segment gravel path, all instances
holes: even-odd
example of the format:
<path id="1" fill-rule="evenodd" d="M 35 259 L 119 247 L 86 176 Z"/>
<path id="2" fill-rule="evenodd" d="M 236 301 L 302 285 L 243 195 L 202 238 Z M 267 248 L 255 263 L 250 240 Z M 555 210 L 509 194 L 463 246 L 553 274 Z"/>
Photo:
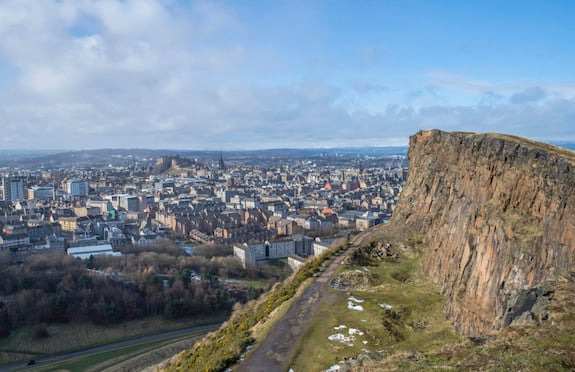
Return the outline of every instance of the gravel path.
<path id="1" fill-rule="evenodd" d="M 350 251 L 372 235 L 368 233 L 360 236 L 353 245 L 347 248 L 338 256 L 333 259 L 327 267 L 295 301 L 286 313 L 272 328 L 264 340 L 260 342 L 246 360 L 232 370 L 239 372 L 256 372 L 287 371 L 291 359 L 299 340 L 306 332 L 314 315 L 329 292 L 329 284 L 332 276 Z"/>

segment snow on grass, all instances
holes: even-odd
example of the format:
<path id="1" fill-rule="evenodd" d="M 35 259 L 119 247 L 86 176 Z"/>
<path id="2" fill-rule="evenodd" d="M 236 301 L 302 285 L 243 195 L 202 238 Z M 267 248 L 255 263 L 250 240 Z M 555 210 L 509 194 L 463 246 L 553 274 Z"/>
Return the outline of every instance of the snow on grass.
<path id="1" fill-rule="evenodd" d="M 341 367 L 338 365 L 334 365 L 330 367 L 323 372 L 335 372 L 340 371 Z"/>
<path id="2" fill-rule="evenodd" d="M 352 301 L 359 303 L 363 303 L 365 301 L 363 300 L 358 299 L 353 296 L 351 296 L 348 298 L 351 302 Z"/>
<path id="3" fill-rule="evenodd" d="M 392 309 L 393 307 L 392 305 L 384 303 L 380 303 L 379 306 L 385 309 Z"/>
<path id="4" fill-rule="evenodd" d="M 337 333 L 329 336 L 328 335 L 328 340 L 332 341 L 336 341 L 344 344 L 351 347 L 353 346 L 354 337 L 352 336 L 345 336 L 345 335 L 341 333 Z"/>
<path id="5" fill-rule="evenodd" d="M 349 328 L 348 333 L 351 335 L 360 335 L 360 336 L 364 334 L 365 333 L 357 329 L 353 328 Z"/>
<path id="6" fill-rule="evenodd" d="M 348 328 L 348 337 L 343 333 L 338 333 L 328 336 L 329 341 L 336 341 L 344 344 L 351 347 L 354 345 L 355 337 L 356 335 L 360 336 L 364 335 L 364 332 L 358 329 L 352 328 Z M 338 326 L 333 328 L 337 330 L 343 329 L 348 327 L 344 325 Z"/>
<path id="7" fill-rule="evenodd" d="M 359 305 L 355 305 L 353 302 L 349 301 L 348 304 L 348 309 L 358 311 L 362 311 L 364 310 L 363 306 Z"/>

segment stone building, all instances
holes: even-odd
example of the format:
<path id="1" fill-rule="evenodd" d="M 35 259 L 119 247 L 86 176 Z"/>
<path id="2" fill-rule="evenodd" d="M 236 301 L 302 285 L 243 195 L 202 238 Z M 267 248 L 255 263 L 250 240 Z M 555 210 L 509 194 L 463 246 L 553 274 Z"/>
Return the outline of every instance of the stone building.
<path id="1" fill-rule="evenodd" d="M 295 234 L 291 239 L 273 242 L 266 242 L 258 244 L 254 244 L 248 245 L 244 243 L 243 245 L 234 245 L 233 249 L 234 255 L 240 259 L 244 268 L 256 266 L 258 261 L 263 261 L 271 259 L 276 259 L 292 257 L 306 257 L 312 255 L 321 255 L 329 248 L 329 244 L 323 244 L 317 239 L 315 240 L 309 237 L 299 234 Z"/>

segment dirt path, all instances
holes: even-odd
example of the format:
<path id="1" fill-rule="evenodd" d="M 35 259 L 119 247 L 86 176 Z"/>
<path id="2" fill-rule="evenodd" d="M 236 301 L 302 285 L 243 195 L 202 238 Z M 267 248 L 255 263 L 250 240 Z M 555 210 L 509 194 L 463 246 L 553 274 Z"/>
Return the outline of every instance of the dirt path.
<path id="1" fill-rule="evenodd" d="M 329 284 L 332 276 L 352 249 L 358 246 L 371 236 L 370 232 L 359 236 L 352 245 L 344 250 L 340 255 L 335 257 L 326 268 L 303 293 L 300 297 L 296 299 L 285 315 L 273 326 L 266 337 L 255 349 L 245 361 L 232 370 L 239 372 L 256 372 L 287 371 L 289 363 L 294 353 L 299 340 L 306 332 L 314 315 L 318 309 L 320 304 L 329 293 Z"/>

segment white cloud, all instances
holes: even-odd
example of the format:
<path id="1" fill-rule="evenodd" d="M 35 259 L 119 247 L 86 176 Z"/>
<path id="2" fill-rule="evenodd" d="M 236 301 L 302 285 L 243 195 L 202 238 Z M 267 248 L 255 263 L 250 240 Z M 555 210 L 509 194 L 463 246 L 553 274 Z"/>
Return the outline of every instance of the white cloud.
<path id="1" fill-rule="evenodd" d="M 247 41 L 257 36 L 231 9 L 212 2 L 183 3 L 169 0 L 2 0 L 0 4 L 0 14 L 11 14 L 0 18 L 0 70 L 0 124 L 7 135 L 0 137 L 0 148 L 97 148 L 106 147 L 205 148 L 320 147 L 406 144 L 409 135 L 423 128 L 440 128 L 449 130 L 498 131 L 508 127 L 520 135 L 541 136 L 541 122 L 548 138 L 569 136 L 575 113 L 575 87 L 544 84 L 494 83 L 441 72 L 429 73 L 428 78 L 395 103 L 389 101 L 388 86 L 351 76 L 351 83 L 340 86 L 320 80 L 307 80 L 285 68 L 291 61 L 280 61 L 273 48 L 259 49 Z M 447 91 L 463 92 L 485 98 L 482 105 L 452 105 Z M 538 87 L 547 93 L 540 99 L 524 99 L 512 106 L 506 98 L 527 93 L 531 87 Z M 364 97 L 380 103 L 379 110 L 366 110 Z M 378 49 L 364 50 L 369 61 L 381 55 Z"/>
<path id="2" fill-rule="evenodd" d="M 510 98 L 510 102 L 516 104 L 521 104 L 526 103 L 537 102 L 543 99 L 547 94 L 545 90 L 538 86 L 534 86 L 517 93 L 514 93 Z"/>

